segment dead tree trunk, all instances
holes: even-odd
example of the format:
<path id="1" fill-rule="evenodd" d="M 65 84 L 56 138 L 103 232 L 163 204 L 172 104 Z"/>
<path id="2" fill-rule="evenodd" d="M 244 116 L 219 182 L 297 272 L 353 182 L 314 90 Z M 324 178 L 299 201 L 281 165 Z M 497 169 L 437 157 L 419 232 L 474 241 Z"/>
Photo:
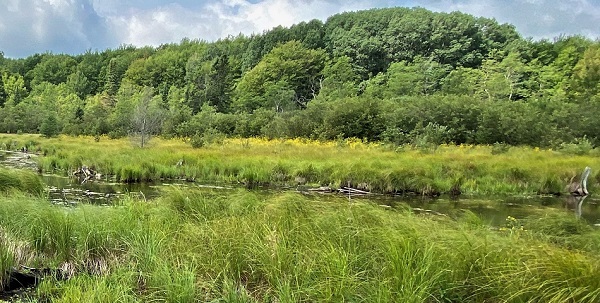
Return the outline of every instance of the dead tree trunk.
<path id="1" fill-rule="evenodd" d="M 571 180 L 569 185 L 568 186 L 568 191 L 572 194 L 570 195 L 579 196 L 585 196 L 589 194 L 589 193 L 587 189 L 587 180 L 591 172 L 591 168 L 590 167 L 586 167 L 583 172 L 580 179 L 578 181 L 575 176 Z"/>

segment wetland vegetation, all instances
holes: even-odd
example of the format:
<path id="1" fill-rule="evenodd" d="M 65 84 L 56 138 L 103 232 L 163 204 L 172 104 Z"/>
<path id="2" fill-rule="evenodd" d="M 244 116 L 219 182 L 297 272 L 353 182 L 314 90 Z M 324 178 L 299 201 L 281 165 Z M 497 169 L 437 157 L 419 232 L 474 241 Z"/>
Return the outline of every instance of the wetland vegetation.
<path id="1" fill-rule="evenodd" d="M 404 203 L 382 207 L 379 200 L 313 195 L 275 190 L 259 192 L 243 188 L 224 190 L 166 186 L 155 199 L 124 195 L 110 205 L 81 204 L 67 208 L 49 203 L 39 177 L 33 171 L 2 169 L 0 175 L 3 181 L 0 215 L 0 272 L 6 285 L 13 267 L 53 269 L 36 288 L 10 300 L 49 302 L 198 302 L 295 302 L 334 301 L 379 302 L 594 302 L 599 300 L 600 230 L 561 209 L 551 209 L 524 217 L 509 217 L 494 226 L 469 210 L 454 210 L 443 215 L 414 211 Z M 156 139 L 146 148 L 133 147 L 129 140 L 85 137 L 40 138 L 36 135 L 2 135 L 0 142 L 35 154 L 41 171 L 66 174 L 83 165 L 95 168 L 105 179 L 125 181 L 118 175 L 123 171 L 152 178 L 132 178 L 128 181 L 182 178 L 231 184 L 253 182 L 295 187 L 302 177 L 308 186 L 364 184 L 365 189 L 389 193 L 448 193 L 462 177 L 460 190 L 467 194 L 505 194 L 534 195 L 555 181 L 554 191 L 562 192 L 572 176 L 578 174 L 583 166 L 599 167 L 595 156 L 563 154 L 555 151 L 513 146 L 499 153 L 491 146 L 440 146 L 434 149 L 420 150 L 353 141 L 324 142 L 292 140 L 229 139 L 196 150 L 180 140 Z M 595 171 L 590 178 L 591 191 L 598 183 Z"/>
<path id="2" fill-rule="evenodd" d="M 200 149 L 193 148 L 183 140 L 156 138 L 148 148 L 135 147 L 128 139 L 111 140 L 104 138 L 96 142 L 92 137 L 62 137 L 45 139 L 35 135 L 5 135 L 0 135 L 0 144 L 15 149 L 25 148 L 42 156 L 37 158 L 39 170 L 45 173 L 68 175 L 83 166 L 90 167 L 102 175 L 102 179 L 120 182 L 146 182 L 166 180 L 193 180 L 206 183 L 241 184 L 251 188 L 263 185 L 295 187 L 299 185 L 340 187 L 347 186 L 378 193 L 427 195 L 452 194 L 532 195 L 539 194 L 559 194 L 565 192 L 565 186 L 587 166 L 600 168 L 600 162 L 595 149 L 585 155 L 574 155 L 567 151 L 522 147 L 501 146 L 443 145 L 432 148 L 414 148 L 409 145 L 403 146 L 387 145 L 379 143 L 364 143 L 360 140 L 321 141 L 301 140 L 268 140 L 255 138 L 239 139 L 225 139 Z M 598 185 L 600 175 L 595 169 L 587 182 L 590 189 Z"/>
<path id="3" fill-rule="evenodd" d="M 0 51 L 0 160 L 0 172 L 0 301 L 47 302 L 590 302 L 600 302 L 600 230 L 579 217 L 583 199 L 565 203 L 578 215 L 557 208 L 490 221 L 469 210 L 453 209 L 441 213 L 401 203 L 383 203 L 376 196 L 447 197 L 524 197 L 562 195 L 586 166 L 593 169 L 586 185 L 593 194 L 599 186 L 600 43 L 578 36 L 536 41 L 522 38 L 512 25 L 459 13 L 437 13 L 418 8 L 389 8 L 338 14 L 324 21 L 316 20 L 249 36 L 240 35 L 212 42 L 189 39 L 155 48 L 127 46 L 77 55 L 44 53 L 22 58 L 5 58 Z M 76 183 L 135 184 L 181 182 L 227 187 L 227 192 L 213 188 L 161 186 L 151 198 L 119 190 L 108 203 L 51 204 L 51 193 L 38 174 L 65 176 L 86 175 Z M 361 200 L 337 195 L 306 194 L 310 189 L 343 190 L 373 194 Z M 36 288 L 17 288 L 19 275 L 29 278 Z M 598 201 L 590 197 L 585 204 L 597 205 Z"/>
<path id="4" fill-rule="evenodd" d="M 501 228 L 492 229 L 473 213 L 459 212 L 449 216 L 416 215 L 407 207 L 384 208 L 364 200 L 349 201 L 345 198 L 323 199 L 292 193 L 258 194 L 242 189 L 226 195 L 221 192 L 169 189 L 156 199 L 150 201 L 125 198 L 113 206 L 80 205 L 74 209 L 54 206 L 38 196 L 11 191 L 3 193 L 0 211 L 1 273 L 16 266 L 60 268 L 69 278 L 65 280 L 47 276 L 32 294 L 32 300 L 59 302 L 145 302 L 153 300 L 172 302 L 287 302 L 310 301 L 405 302 L 480 302 L 484 301 L 535 302 L 594 302 L 600 299 L 599 270 L 600 231 L 560 211 L 538 218 L 517 219 L 509 218 Z"/>

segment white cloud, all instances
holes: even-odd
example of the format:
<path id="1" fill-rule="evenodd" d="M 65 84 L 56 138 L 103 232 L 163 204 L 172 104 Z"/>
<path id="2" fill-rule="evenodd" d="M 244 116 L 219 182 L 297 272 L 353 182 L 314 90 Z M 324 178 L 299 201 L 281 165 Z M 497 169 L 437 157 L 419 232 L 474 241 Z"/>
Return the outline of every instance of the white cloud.
<path id="1" fill-rule="evenodd" d="M 318 0 L 266 0 L 258 2 L 254 2 L 243 0 L 220 0 L 202 6 L 195 10 L 189 9 L 179 4 L 171 4 L 160 6 L 145 10 L 131 10 L 125 14 L 107 16 L 111 28 L 122 43 L 137 45 L 158 45 L 170 42 L 177 42 L 186 37 L 194 39 L 213 40 L 231 35 L 255 33 L 270 29 L 279 25 L 290 26 L 296 23 L 313 19 L 325 19 L 331 15 L 342 11 L 364 9 L 370 8 L 375 3 L 366 1 Z M 100 11 L 111 11 L 111 7 L 105 6 Z"/>
<path id="2" fill-rule="evenodd" d="M 24 56 L 48 50 L 55 52 L 80 53 L 89 48 L 96 49 L 113 48 L 123 43 L 139 46 L 178 42 L 184 37 L 210 41 L 231 35 L 259 33 L 279 25 L 288 26 L 303 21 L 314 19 L 324 20 L 331 15 L 345 11 L 394 6 L 418 6 L 437 11 L 460 11 L 478 16 L 494 18 L 503 23 L 512 23 L 525 37 L 550 38 L 563 34 L 583 34 L 593 39 L 600 38 L 600 4 L 595 0 L 345 0 L 148 0 L 1 0 L 0 5 L 0 49 L 10 56 Z"/>
<path id="3" fill-rule="evenodd" d="M 513 24 L 524 37 L 543 38 L 553 38 L 562 34 L 573 35 L 580 34 L 592 39 L 600 38 L 600 5 L 594 0 L 440 0 L 417 0 L 417 5 L 438 11 L 450 11 L 457 10 L 479 16 L 494 18 L 500 22 Z"/>

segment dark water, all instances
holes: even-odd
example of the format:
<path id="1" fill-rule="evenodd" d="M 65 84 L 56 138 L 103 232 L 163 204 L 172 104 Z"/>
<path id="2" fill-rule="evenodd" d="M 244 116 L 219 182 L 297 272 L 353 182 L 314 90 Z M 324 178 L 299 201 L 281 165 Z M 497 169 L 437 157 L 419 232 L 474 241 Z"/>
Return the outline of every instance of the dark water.
<path id="1" fill-rule="evenodd" d="M 559 197 L 544 197 L 536 196 L 534 197 L 520 197 L 486 198 L 464 197 L 456 199 L 449 198 L 409 200 L 405 202 L 414 208 L 421 209 L 425 212 L 429 211 L 441 214 L 453 214 L 463 210 L 469 210 L 476 214 L 486 222 L 494 226 L 500 226 L 505 224 L 508 216 L 518 219 L 522 219 L 531 216 L 537 217 L 552 213 L 561 212 L 568 213 L 592 225 L 600 224 L 600 200 L 592 196 L 586 197 L 582 202 L 577 198 L 569 196 Z"/>
<path id="2" fill-rule="evenodd" d="M 86 203 L 104 205 L 112 203 L 126 195 L 130 195 L 149 198 L 154 197 L 158 195 L 158 184 L 129 184 L 98 182 L 87 182 L 83 183 L 76 178 L 72 178 L 49 175 L 42 175 L 43 182 L 48 186 L 50 200 L 56 204 L 75 205 L 79 203 Z"/>
<path id="3" fill-rule="evenodd" d="M 203 185 L 191 182 L 177 181 L 170 181 L 151 183 L 133 183 L 129 184 L 121 183 L 113 183 L 95 180 L 82 183 L 81 179 L 57 176 L 55 175 L 43 175 L 42 180 L 47 185 L 50 199 L 54 204 L 74 205 L 81 203 L 86 203 L 100 205 L 110 205 L 126 196 L 132 196 L 137 198 L 148 199 L 157 198 L 160 194 L 161 190 L 167 187 L 194 188 L 219 189 L 226 190 L 234 188 L 208 185 Z"/>
<path id="4" fill-rule="evenodd" d="M 541 197 L 537 196 L 529 197 L 462 197 L 455 199 L 448 197 L 434 198 L 377 196 L 371 195 L 357 199 L 367 199 L 377 204 L 393 207 L 411 206 L 416 212 L 428 213 L 434 215 L 451 215 L 466 209 L 478 215 L 485 221 L 495 226 L 503 225 L 508 215 L 518 219 L 534 215 L 539 216 L 552 212 L 562 212 L 569 213 L 592 225 L 600 226 L 600 195 L 597 199 L 593 194 L 585 198 L 582 202 L 571 196 L 557 197 Z M 151 199 L 160 195 L 161 188 L 172 186 L 217 189 L 229 189 L 233 187 L 221 187 L 194 183 L 178 182 L 124 184 L 93 181 L 82 184 L 80 180 L 52 175 L 43 175 L 43 180 L 48 185 L 50 198 L 53 203 L 65 205 L 76 205 L 80 203 L 88 203 L 102 205 L 110 205 L 127 195 L 145 199 Z M 36 169 L 35 155 L 16 152 L 0 151 L 0 165 L 10 167 L 22 169 Z M 338 194 L 327 194 L 327 196 L 334 198 Z M 269 187 L 266 191 L 274 190 Z"/>
<path id="5" fill-rule="evenodd" d="M 581 204 L 579 199 L 571 196 L 557 197 L 505 197 L 501 198 L 463 197 L 456 199 L 448 197 L 433 198 L 409 197 L 394 197 L 378 195 L 355 197 L 351 199 L 368 200 L 383 206 L 400 207 L 407 205 L 411 207 L 417 212 L 435 215 L 452 215 L 464 210 L 469 210 L 478 215 L 487 223 L 494 226 L 502 226 L 508 216 L 520 219 L 530 216 L 540 216 L 553 212 L 562 212 L 569 213 L 592 225 L 600 224 L 600 198 L 596 198 L 592 195 L 585 198 Z M 52 202 L 57 204 L 74 205 L 81 203 L 89 203 L 103 205 L 109 205 L 126 195 L 147 199 L 158 197 L 161 189 L 168 186 L 201 188 L 224 190 L 229 190 L 233 187 L 223 187 L 181 182 L 149 183 L 127 184 L 99 182 L 87 182 L 82 184 L 76 179 L 51 175 L 46 175 L 42 177 L 49 188 L 49 195 Z M 345 196 L 336 194 L 328 194 L 322 199 L 332 198 Z M 270 190 L 260 189 L 267 192 Z"/>

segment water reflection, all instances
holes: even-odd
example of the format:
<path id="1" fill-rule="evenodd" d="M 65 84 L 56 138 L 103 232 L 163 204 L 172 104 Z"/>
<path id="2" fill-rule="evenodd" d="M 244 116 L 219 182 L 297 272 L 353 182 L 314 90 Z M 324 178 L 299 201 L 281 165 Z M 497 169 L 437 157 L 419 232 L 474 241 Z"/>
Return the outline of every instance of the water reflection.
<path id="1" fill-rule="evenodd" d="M 502 226 L 508 216 L 520 219 L 530 216 L 542 216 L 548 212 L 565 211 L 573 212 L 577 218 L 584 220 L 590 224 L 600 224 L 600 211 L 598 207 L 600 201 L 592 197 L 587 196 L 583 197 L 566 196 L 562 197 L 549 196 L 515 197 L 471 197 L 461 196 L 457 198 L 446 197 L 430 198 L 410 196 L 398 197 L 379 195 L 369 195 L 361 198 L 351 198 L 355 199 L 361 199 L 394 208 L 406 207 L 406 205 L 428 214 L 442 214 L 452 216 L 465 210 L 469 210 L 481 217 L 485 222 L 495 226 Z M 54 176 L 43 176 L 44 181 L 49 186 L 50 197 L 54 204 L 73 205 L 78 203 L 111 204 L 125 195 L 136 195 L 148 199 L 159 196 L 161 188 L 168 186 L 203 188 L 208 190 L 221 189 L 231 189 L 232 187 L 203 186 L 197 183 L 174 182 L 147 184 L 129 184 L 98 182 L 88 182 L 81 185 L 76 179 Z M 304 194 L 311 195 L 317 200 L 338 199 L 347 199 L 347 196 L 333 193 L 322 194 L 305 191 Z M 254 191 L 267 193 L 282 190 L 272 188 Z"/>
<path id="2" fill-rule="evenodd" d="M 518 197 L 461 197 L 454 199 L 444 197 L 432 199 L 428 198 L 407 197 L 398 199 L 386 199 L 385 204 L 393 206 L 396 203 L 405 203 L 414 208 L 450 215 L 457 214 L 467 209 L 480 217 L 487 223 L 494 226 L 502 226 L 508 216 L 519 219 L 523 219 L 531 216 L 535 216 L 539 217 L 552 212 L 563 211 L 573 212 L 576 217 L 593 225 L 600 224 L 600 211 L 598 208 L 598 200 L 593 197 L 573 197 L 569 195 L 561 197 L 548 196 Z"/>
<path id="3" fill-rule="evenodd" d="M 577 196 L 569 195 L 566 200 L 565 205 L 565 206 L 568 210 L 572 210 L 575 214 L 576 218 L 580 219 L 582 216 L 583 211 L 582 210 L 582 206 L 584 201 L 588 196 L 589 195 L 581 196 Z"/>
<path id="4" fill-rule="evenodd" d="M 99 182 L 86 182 L 82 184 L 75 178 L 62 177 L 51 175 L 43 175 L 42 178 L 48 187 L 49 197 L 52 203 L 64 205 L 75 205 L 79 203 L 86 203 L 102 205 L 107 205 L 112 204 L 120 199 L 125 195 L 132 195 L 144 198 L 152 198 L 159 195 L 159 191 L 158 184 L 150 184 L 146 183 L 138 184 L 130 184 Z"/>

